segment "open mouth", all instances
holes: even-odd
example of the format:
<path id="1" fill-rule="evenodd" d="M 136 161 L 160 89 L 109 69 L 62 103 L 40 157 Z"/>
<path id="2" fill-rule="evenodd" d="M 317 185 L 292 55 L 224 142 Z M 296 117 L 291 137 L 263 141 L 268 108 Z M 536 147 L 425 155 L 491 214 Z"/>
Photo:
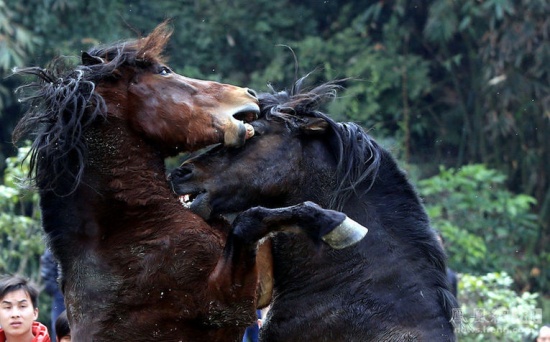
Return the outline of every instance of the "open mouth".
<path id="1" fill-rule="evenodd" d="M 250 104 L 245 106 L 238 111 L 233 116 L 236 120 L 240 121 L 244 126 L 246 130 L 245 140 L 251 138 L 254 134 L 254 128 L 249 123 L 257 119 L 259 114 L 259 108 L 257 104 Z"/>
<path id="2" fill-rule="evenodd" d="M 194 211 L 201 210 L 199 209 L 208 204 L 206 191 L 197 191 L 183 194 L 178 196 L 179 201 L 184 208 Z"/>
<path id="3" fill-rule="evenodd" d="M 188 194 L 180 195 L 178 198 L 180 202 L 185 208 L 190 209 L 193 202 L 197 197 L 199 194 L 200 193 L 195 193 L 193 194 Z"/>
<path id="4" fill-rule="evenodd" d="M 201 204 L 203 197 L 206 197 L 206 192 L 197 192 L 199 193 L 185 194 L 178 197 L 180 202 L 186 209 L 190 210 L 206 219 L 210 218 L 212 214 L 211 208 L 203 208 L 203 204 Z M 238 211 L 234 213 L 217 214 L 217 217 L 222 218 L 228 222 L 228 223 L 232 223 L 238 215 Z M 194 202 L 197 205 L 193 205 Z"/>
<path id="5" fill-rule="evenodd" d="M 207 192 L 198 192 L 194 193 L 187 193 L 179 196 L 178 198 L 183 207 L 202 217 L 202 218 L 206 220 L 210 219 L 212 213 L 212 209 L 209 203 L 209 198 Z"/>
<path id="6" fill-rule="evenodd" d="M 233 115 L 234 118 L 244 123 L 248 123 L 253 121 L 257 119 L 259 114 L 259 110 L 256 104 L 253 106 L 248 106 L 240 111 Z"/>

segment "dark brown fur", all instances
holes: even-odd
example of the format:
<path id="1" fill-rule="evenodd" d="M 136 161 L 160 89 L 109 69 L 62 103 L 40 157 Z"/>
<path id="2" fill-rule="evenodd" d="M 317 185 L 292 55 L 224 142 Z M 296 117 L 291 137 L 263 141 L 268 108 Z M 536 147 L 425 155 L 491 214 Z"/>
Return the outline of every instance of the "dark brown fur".
<path id="1" fill-rule="evenodd" d="M 54 254 L 61 264 L 61 281 L 74 341 L 239 341 L 247 325 L 255 320 L 256 273 L 252 272 L 229 297 L 210 290 L 208 280 L 222 251 L 228 227 L 222 223 L 207 224 L 199 217 L 183 209 L 168 187 L 165 176 L 164 158 L 184 150 L 193 150 L 209 144 L 223 142 L 227 131 L 240 132 L 225 112 L 232 108 L 255 108 L 257 101 L 246 89 L 217 83 L 190 79 L 167 71 L 160 54 L 171 34 L 164 23 L 146 38 L 93 49 L 83 55 L 83 64 L 68 69 L 57 63 L 49 69 L 33 68 L 21 69 L 19 73 L 37 76 L 39 81 L 22 87 L 30 106 L 13 134 L 16 140 L 28 134 L 34 135 L 31 157 L 33 177 L 40 191 L 43 226 Z"/>

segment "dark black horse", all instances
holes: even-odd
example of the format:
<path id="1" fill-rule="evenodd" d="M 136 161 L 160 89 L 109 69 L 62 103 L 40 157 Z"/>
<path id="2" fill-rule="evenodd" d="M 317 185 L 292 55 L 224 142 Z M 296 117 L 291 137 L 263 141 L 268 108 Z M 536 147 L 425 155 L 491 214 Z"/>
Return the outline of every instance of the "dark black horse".
<path id="1" fill-rule="evenodd" d="M 449 290 L 446 278 L 444 253 L 437 241 L 426 213 L 414 188 L 400 169 L 393 157 L 356 124 L 336 122 L 318 110 L 319 104 L 334 97 L 339 87 L 332 82 L 307 92 L 301 92 L 301 79 L 291 92 L 276 92 L 260 95 L 261 116 L 252 123 L 256 134 L 241 148 L 217 148 L 186 162 L 171 174 L 172 186 L 191 209 L 205 217 L 241 212 L 254 206 L 279 207 L 310 201 L 343 212 L 370 230 L 365 238 L 353 246 L 341 249 L 332 249 L 299 234 L 279 233 L 272 237 L 274 288 L 272 305 L 261 333 L 262 341 L 455 341 L 451 320 L 452 309 L 458 305 Z"/>

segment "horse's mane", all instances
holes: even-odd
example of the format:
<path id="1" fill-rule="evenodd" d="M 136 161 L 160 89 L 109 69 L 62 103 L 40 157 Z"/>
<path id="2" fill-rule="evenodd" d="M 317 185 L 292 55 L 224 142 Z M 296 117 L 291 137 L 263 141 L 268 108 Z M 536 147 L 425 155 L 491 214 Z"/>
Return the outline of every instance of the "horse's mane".
<path id="1" fill-rule="evenodd" d="M 290 91 L 283 91 L 277 92 L 270 86 L 272 93 L 264 93 L 259 95 L 260 106 L 262 110 L 261 116 L 265 116 L 267 119 L 276 118 L 283 120 L 292 127 L 297 127 L 302 117 L 322 118 L 328 123 L 334 133 L 336 139 L 331 141 L 334 155 L 337 160 L 336 179 L 336 187 L 333 195 L 330 199 L 329 208 L 336 210 L 341 210 L 347 201 L 354 195 L 360 197 L 371 188 L 380 167 L 381 155 L 381 150 L 379 146 L 359 125 L 350 122 L 344 123 L 337 122 L 319 110 L 321 105 L 334 99 L 337 95 L 337 91 L 342 88 L 341 83 L 346 80 L 331 81 L 308 90 L 304 89 L 304 82 L 308 75 L 297 81 Z M 359 187 L 365 184 L 366 181 L 367 186 L 363 193 L 358 193 Z"/>
<path id="2" fill-rule="evenodd" d="M 161 54 L 172 32 L 165 21 L 145 38 L 93 48 L 82 55 L 82 64 L 74 66 L 67 62 L 67 58 L 55 58 L 46 69 L 35 67 L 16 69 L 14 73 L 20 75 L 28 75 L 36 77 L 37 81 L 19 87 L 16 92 L 24 94 L 20 101 L 28 103 L 28 109 L 15 128 L 13 134 L 14 143 L 29 135 L 35 137 L 30 152 L 30 164 L 29 179 L 41 189 L 54 191 L 59 195 L 67 195 L 72 193 L 80 182 L 83 174 L 87 149 L 82 133 L 96 121 L 107 117 L 107 107 L 104 100 L 95 90 L 99 81 L 113 81 L 120 78 L 120 66 L 140 67 L 163 62 Z"/>
<path id="3" fill-rule="evenodd" d="M 362 127 L 354 123 L 338 123 L 318 109 L 321 105 L 334 99 L 341 88 L 340 83 L 347 80 L 339 80 L 326 83 L 309 90 L 303 88 L 307 75 L 297 81 L 290 91 L 276 91 L 270 86 L 271 93 L 261 93 L 259 97 L 261 111 L 260 118 L 283 120 L 290 129 L 296 129 L 303 117 L 323 118 L 328 123 L 334 133 L 335 139 L 331 140 L 332 150 L 337 161 L 336 178 L 337 182 L 335 193 L 330 197 L 329 208 L 341 211 L 348 200 L 354 195 L 360 198 L 371 189 L 380 169 L 382 159 L 385 153 L 379 145 L 366 133 Z M 438 285 L 437 289 L 439 299 L 445 309 L 445 313 L 450 320 L 452 308 L 457 307 L 457 303 L 449 291 L 442 285 L 446 282 L 445 273 L 445 258 L 443 250 L 435 247 L 436 240 L 427 238 L 434 233 L 429 226 L 425 224 L 403 232 L 403 236 L 407 236 L 406 240 L 415 242 L 434 266 L 442 271 L 434 280 Z M 358 193 L 359 189 L 363 189 L 363 193 Z"/>

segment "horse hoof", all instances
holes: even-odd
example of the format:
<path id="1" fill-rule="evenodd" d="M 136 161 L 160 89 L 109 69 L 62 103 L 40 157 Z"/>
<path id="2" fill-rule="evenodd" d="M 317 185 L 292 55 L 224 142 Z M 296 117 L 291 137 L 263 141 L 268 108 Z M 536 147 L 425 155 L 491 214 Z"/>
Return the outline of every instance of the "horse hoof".
<path id="1" fill-rule="evenodd" d="M 367 235 L 368 229 L 348 217 L 344 221 L 329 233 L 323 236 L 322 239 L 325 242 L 330 246 L 335 249 L 342 249 L 353 245 L 359 242 Z"/>

